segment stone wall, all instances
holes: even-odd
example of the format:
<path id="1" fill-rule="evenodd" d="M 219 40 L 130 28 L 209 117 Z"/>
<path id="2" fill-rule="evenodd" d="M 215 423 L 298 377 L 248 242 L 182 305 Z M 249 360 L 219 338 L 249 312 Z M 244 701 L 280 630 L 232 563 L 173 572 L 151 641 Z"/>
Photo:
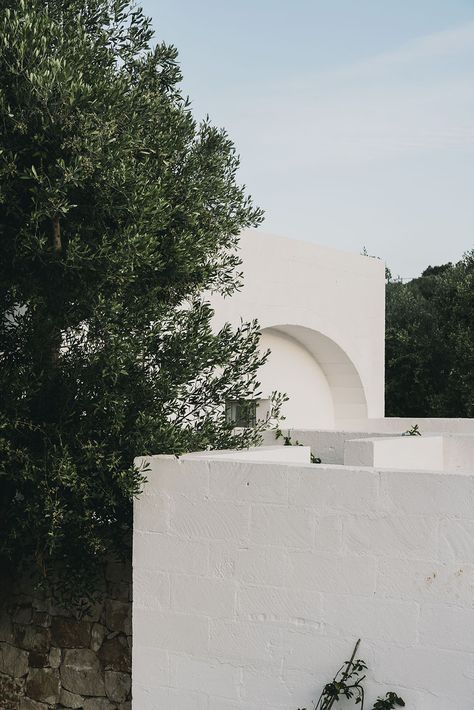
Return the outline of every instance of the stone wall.
<path id="1" fill-rule="evenodd" d="M 7 582 L 0 572 L 1 607 L 0 612 L 0 710 L 50 710 L 60 708 L 70 708 L 88 710 L 129 710 L 131 706 L 131 577 L 130 564 L 110 562 L 104 571 L 104 597 L 80 620 L 74 614 L 56 606 L 39 593 L 35 593 L 25 584 Z"/>

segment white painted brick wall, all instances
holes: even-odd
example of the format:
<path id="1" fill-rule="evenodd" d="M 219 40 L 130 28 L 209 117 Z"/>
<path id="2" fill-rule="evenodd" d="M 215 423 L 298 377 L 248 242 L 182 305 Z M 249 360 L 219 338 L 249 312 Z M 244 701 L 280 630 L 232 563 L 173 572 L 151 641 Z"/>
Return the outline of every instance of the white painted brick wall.
<path id="1" fill-rule="evenodd" d="M 364 466 L 393 469 L 440 471 L 444 469 L 444 440 L 442 436 L 429 435 L 427 436 L 418 436 L 382 437 L 345 440 L 344 448 L 344 464 L 354 466 Z M 455 445 L 452 445 L 453 453 L 451 458 L 454 459 Z M 472 437 L 466 437 L 468 441 Z"/>
<path id="2" fill-rule="evenodd" d="M 134 538 L 133 681 L 134 710 L 292 710 L 312 706 L 323 686 L 349 656 L 356 638 L 362 637 L 360 654 L 368 663 L 368 708 L 376 696 L 395 689 L 405 698 L 408 710 L 474 710 L 474 474 L 382 470 L 350 467 L 210 459 L 203 457 L 151 457 L 146 493 L 136 501 Z"/>

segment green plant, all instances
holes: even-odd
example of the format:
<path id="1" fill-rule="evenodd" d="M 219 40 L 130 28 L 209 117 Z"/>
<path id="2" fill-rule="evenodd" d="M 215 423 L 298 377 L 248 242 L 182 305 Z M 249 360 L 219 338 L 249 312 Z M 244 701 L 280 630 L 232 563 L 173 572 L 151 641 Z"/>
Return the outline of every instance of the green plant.
<path id="1" fill-rule="evenodd" d="M 175 47 L 154 42 L 150 20 L 127 0 L 0 0 L 0 558 L 15 567 L 35 568 L 42 583 L 65 599 L 92 594 L 104 555 L 125 553 L 124 542 L 130 530 L 133 497 L 140 493 L 146 471 L 133 467 L 134 456 L 256 444 L 282 399 L 275 394 L 271 413 L 254 428 L 235 432 L 225 416 L 225 401 L 258 398 L 257 372 L 266 356 L 259 353 L 259 325 L 254 322 L 212 330 L 213 309 L 202 293 L 232 294 L 240 285 L 238 236 L 242 228 L 261 223 L 262 214 L 235 179 L 240 160 L 227 134 L 205 121 L 198 125 L 179 86 L 181 76 Z"/>
<path id="2" fill-rule="evenodd" d="M 421 436 L 421 431 L 419 430 L 419 426 L 416 424 L 410 428 L 401 435 L 404 436 Z"/>
<path id="3" fill-rule="evenodd" d="M 356 643 L 351 656 L 349 660 L 344 663 L 338 671 L 331 682 L 325 685 L 321 694 L 313 710 L 331 710 L 334 704 L 342 698 L 353 700 L 355 705 L 360 705 L 360 710 L 364 709 L 365 691 L 362 684 L 365 679 L 364 671 L 368 668 L 363 660 L 355 658 L 360 642 L 360 638 Z M 395 693 L 391 691 L 386 694 L 385 698 L 377 698 L 373 706 L 372 710 L 393 710 L 398 707 L 405 707 L 405 701 Z"/>
<path id="4" fill-rule="evenodd" d="M 283 438 L 284 446 L 305 446 L 297 440 L 293 441 L 289 431 L 288 430 L 286 436 L 281 429 L 277 426 L 275 429 L 275 436 L 276 440 Z M 316 457 L 311 451 L 310 455 L 310 459 L 311 463 L 316 464 L 320 464 L 322 460 L 318 457 Z"/>

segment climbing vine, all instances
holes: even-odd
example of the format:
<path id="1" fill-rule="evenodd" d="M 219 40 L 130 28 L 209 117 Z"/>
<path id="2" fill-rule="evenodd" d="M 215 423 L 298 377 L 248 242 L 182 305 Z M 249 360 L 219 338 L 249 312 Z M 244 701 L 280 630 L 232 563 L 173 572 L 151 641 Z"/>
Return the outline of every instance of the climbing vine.
<path id="1" fill-rule="evenodd" d="M 360 705 L 360 710 L 364 710 L 365 692 L 363 682 L 366 677 L 365 672 L 367 665 L 362 659 L 355 659 L 360 642 L 360 638 L 356 643 L 349 661 L 345 661 L 334 677 L 332 681 L 326 684 L 313 710 L 329 710 L 343 698 L 354 701 L 354 705 Z M 371 710 L 394 710 L 399 707 L 405 707 L 405 701 L 393 691 L 388 691 L 384 697 L 378 697 Z M 306 710 L 306 708 L 301 708 L 300 710 Z"/>

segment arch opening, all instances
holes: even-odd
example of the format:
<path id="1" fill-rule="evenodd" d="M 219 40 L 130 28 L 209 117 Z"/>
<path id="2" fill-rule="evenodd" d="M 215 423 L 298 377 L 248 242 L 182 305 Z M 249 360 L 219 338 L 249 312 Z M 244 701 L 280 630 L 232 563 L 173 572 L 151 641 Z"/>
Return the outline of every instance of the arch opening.
<path id="1" fill-rule="evenodd" d="M 344 428 L 357 421 L 367 419 L 368 413 L 364 389 L 355 365 L 343 349 L 330 338 L 315 330 L 297 325 L 285 324 L 262 328 L 261 343 L 262 350 L 270 349 L 271 353 L 266 364 L 260 369 L 259 376 L 263 398 L 269 397 L 272 391 L 278 390 L 288 394 L 289 400 L 284 406 L 282 412 L 286 419 L 285 423 L 288 427 L 325 429 Z"/>

